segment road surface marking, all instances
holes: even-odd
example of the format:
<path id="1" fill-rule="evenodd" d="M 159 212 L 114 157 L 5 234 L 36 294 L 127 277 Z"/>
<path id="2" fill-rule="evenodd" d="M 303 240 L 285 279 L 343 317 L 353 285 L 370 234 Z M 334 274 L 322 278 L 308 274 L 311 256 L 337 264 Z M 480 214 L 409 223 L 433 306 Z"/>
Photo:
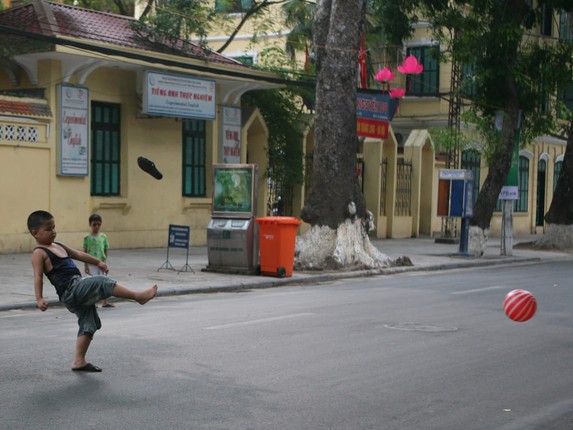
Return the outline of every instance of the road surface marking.
<path id="1" fill-rule="evenodd" d="M 293 314 L 267 318 L 251 320 L 244 321 L 232 323 L 213 326 L 207 327 L 204 329 L 210 330 L 214 330 L 230 328 L 239 327 L 249 325 L 259 324 L 263 323 L 279 321 L 309 316 L 316 315 L 313 313 L 296 313 L 298 314 Z"/>
<path id="2" fill-rule="evenodd" d="M 490 287 L 486 287 L 477 289 L 465 290 L 452 292 L 449 294 L 466 294 L 477 293 L 485 291 L 501 289 L 509 288 L 505 286 L 492 286 Z"/>

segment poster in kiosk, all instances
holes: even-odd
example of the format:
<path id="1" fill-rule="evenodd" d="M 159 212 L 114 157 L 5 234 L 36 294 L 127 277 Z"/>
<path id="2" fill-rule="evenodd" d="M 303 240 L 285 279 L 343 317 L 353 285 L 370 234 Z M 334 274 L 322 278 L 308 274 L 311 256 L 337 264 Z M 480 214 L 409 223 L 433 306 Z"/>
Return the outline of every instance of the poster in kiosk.
<path id="1" fill-rule="evenodd" d="M 438 216 L 447 217 L 457 217 L 461 218 L 461 229 L 460 236 L 459 253 L 466 255 L 468 252 L 468 242 L 469 220 L 473 215 L 474 195 L 474 176 L 472 170 L 456 169 L 440 169 L 439 174 L 438 199 Z"/>
<path id="2" fill-rule="evenodd" d="M 214 164 L 213 169 L 213 193 L 212 214 L 207 230 L 208 264 L 204 271 L 247 274 L 256 274 L 258 266 L 258 241 L 257 226 L 255 221 L 257 196 L 257 166 L 252 164 Z"/>

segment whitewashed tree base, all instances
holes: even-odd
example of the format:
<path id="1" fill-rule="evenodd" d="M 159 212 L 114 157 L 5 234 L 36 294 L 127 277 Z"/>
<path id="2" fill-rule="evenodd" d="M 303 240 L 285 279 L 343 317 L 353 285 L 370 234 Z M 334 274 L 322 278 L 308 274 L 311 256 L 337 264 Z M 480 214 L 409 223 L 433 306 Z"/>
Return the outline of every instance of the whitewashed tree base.
<path id="1" fill-rule="evenodd" d="M 487 243 L 488 235 L 488 230 L 484 230 L 477 226 L 470 226 L 468 234 L 468 255 L 475 257 L 482 257 L 485 253 Z"/>
<path id="2" fill-rule="evenodd" d="M 395 265 L 392 260 L 372 245 L 364 224 L 360 219 L 348 219 L 335 230 L 325 226 L 314 226 L 303 235 L 297 238 L 295 256 L 295 270 L 356 270 L 384 268 Z"/>
<path id="3" fill-rule="evenodd" d="M 569 250 L 573 249 L 573 225 L 548 224 L 544 234 L 539 239 L 534 242 L 533 247 L 539 249 L 544 249 L 549 250 L 554 249 L 565 250 Z"/>

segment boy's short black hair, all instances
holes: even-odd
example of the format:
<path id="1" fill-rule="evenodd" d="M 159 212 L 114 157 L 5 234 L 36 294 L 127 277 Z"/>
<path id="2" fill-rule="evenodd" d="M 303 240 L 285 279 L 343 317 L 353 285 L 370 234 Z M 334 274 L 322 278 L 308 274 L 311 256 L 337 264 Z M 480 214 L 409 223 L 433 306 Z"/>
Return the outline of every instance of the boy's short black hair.
<path id="1" fill-rule="evenodd" d="M 38 210 L 30 214 L 28 218 L 27 223 L 28 230 L 32 233 L 32 231 L 37 229 L 41 227 L 45 222 L 54 219 L 53 215 L 46 211 L 42 210 Z"/>
<path id="2" fill-rule="evenodd" d="M 92 214 L 89 218 L 89 224 L 91 224 L 93 222 L 102 222 L 102 217 L 100 215 L 96 214 Z"/>

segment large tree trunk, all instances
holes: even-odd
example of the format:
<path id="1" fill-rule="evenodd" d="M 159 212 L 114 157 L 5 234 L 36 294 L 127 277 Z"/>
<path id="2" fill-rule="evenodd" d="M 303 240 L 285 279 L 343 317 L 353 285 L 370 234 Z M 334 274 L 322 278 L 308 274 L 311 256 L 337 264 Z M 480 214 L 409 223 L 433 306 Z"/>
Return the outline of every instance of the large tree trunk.
<path id="1" fill-rule="evenodd" d="M 365 12 L 365 0 L 322 0 L 317 3 L 314 22 L 314 44 L 316 51 L 317 80 L 316 85 L 315 140 L 312 180 L 312 187 L 302 212 L 302 219 L 312 225 L 326 225 L 335 230 L 348 216 L 347 207 L 350 202 L 355 202 L 357 217 L 364 218 L 366 210 L 364 199 L 360 190 L 356 170 L 356 146 L 357 142 L 356 121 L 356 97 L 358 54 Z"/>
<path id="2" fill-rule="evenodd" d="M 573 224 L 573 118 L 570 124 L 567 140 L 566 150 L 564 156 L 562 170 L 561 170 L 550 207 L 545 217 L 545 221 L 549 224 L 569 225 Z"/>
<path id="3" fill-rule="evenodd" d="M 356 119 L 356 97 L 358 54 L 364 25 L 366 0 L 319 0 L 316 7 L 313 28 L 317 75 L 315 123 L 315 143 L 311 189 L 300 217 L 311 225 L 311 229 L 297 244 L 297 268 L 319 268 L 377 267 L 388 264 L 388 259 L 371 246 L 368 237 L 368 230 L 371 224 L 366 209 L 365 201 L 359 186 L 356 170 L 356 146 L 357 142 Z M 317 260 L 318 248 L 328 252 Z"/>
<path id="4" fill-rule="evenodd" d="M 534 243 L 534 247 L 542 249 L 573 249 L 573 118 L 570 124 L 562 169 L 560 173 L 549 210 L 545 216 L 547 227 L 543 236 Z"/>
<path id="5" fill-rule="evenodd" d="M 522 31 L 517 31 L 510 35 L 505 27 L 509 24 L 517 29 L 522 25 L 530 10 L 523 0 L 506 0 L 506 6 L 501 13 L 492 16 L 492 32 L 500 31 L 499 37 L 485 37 L 484 40 L 489 44 L 495 44 L 497 49 L 490 50 L 503 57 L 495 58 L 490 58 L 490 51 L 484 46 L 483 59 L 486 64 L 503 59 L 503 65 L 499 63 L 497 74 L 490 76 L 489 84 L 485 89 L 486 98 L 499 99 L 500 91 L 502 96 L 504 117 L 502 129 L 502 142 L 489 164 L 488 174 L 479 193 L 474 210 L 474 216 L 470 221 L 468 252 L 475 256 L 482 256 L 485 250 L 489 228 L 498 197 L 510 169 L 514 151 L 515 135 L 518 125 L 520 105 L 517 82 L 517 77 L 513 75 L 514 65 L 518 62 L 519 50 L 522 39 Z M 498 84 L 503 81 L 503 85 Z"/>

